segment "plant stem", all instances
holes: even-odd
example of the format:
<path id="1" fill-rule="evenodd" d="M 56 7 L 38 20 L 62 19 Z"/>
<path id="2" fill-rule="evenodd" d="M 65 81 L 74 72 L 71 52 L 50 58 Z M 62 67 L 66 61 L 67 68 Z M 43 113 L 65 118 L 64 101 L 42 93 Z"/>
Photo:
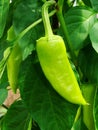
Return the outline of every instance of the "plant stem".
<path id="1" fill-rule="evenodd" d="M 59 10 L 61 13 L 62 11 L 64 0 L 58 0 Z"/>
<path id="2" fill-rule="evenodd" d="M 42 17 L 44 25 L 45 31 L 45 36 L 47 37 L 51 37 L 52 34 L 53 36 L 53 33 L 50 22 L 48 12 L 48 8 L 51 4 L 52 5 L 56 3 L 54 0 L 49 1 L 45 2 L 45 3 L 42 8 Z"/>
<path id="3" fill-rule="evenodd" d="M 71 41 L 70 41 L 69 34 L 68 34 L 68 30 L 67 29 L 66 23 L 65 24 L 64 18 L 62 13 L 62 7 L 63 7 L 63 5 L 62 6 L 60 5 L 60 9 L 59 9 L 59 5 L 58 5 L 57 17 L 58 17 L 60 23 L 64 34 L 65 40 L 66 40 L 66 43 L 65 44 L 66 44 L 66 47 L 68 51 L 70 51 L 71 56 L 74 63 L 76 62 L 76 56 L 75 53 L 74 53 L 73 48 L 71 47 Z M 63 4 L 63 0 L 62 0 L 62 4 Z M 59 1 L 58 4 L 59 4 Z M 60 3 L 61 4 L 61 3 Z"/>
<path id="4" fill-rule="evenodd" d="M 58 10 L 57 15 L 57 16 L 59 20 L 60 24 L 64 34 L 64 35 L 66 42 L 67 40 L 66 45 L 68 51 L 70 47 L 68 46 L 70 46 L 69 43 L 70 45 L 69 38 L 67 30 L 64 19 L 60 10 L 60 13 Z"/>

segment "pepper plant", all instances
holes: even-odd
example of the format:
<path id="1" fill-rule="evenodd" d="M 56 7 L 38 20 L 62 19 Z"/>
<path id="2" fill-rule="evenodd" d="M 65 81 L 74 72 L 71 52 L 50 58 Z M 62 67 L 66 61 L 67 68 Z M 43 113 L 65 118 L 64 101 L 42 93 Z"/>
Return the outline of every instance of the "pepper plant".
<path id="1" fill-rule="evenodd" d="M 3 130 L 71 130 L 98 130 L 98 62 L 98 40 L 97 36 L 98 28 L 98 14 L 98 0 L 10 0 L 0 0 L 0 107 L 0 129 Z M 4 105 L 4 102 L 7 97 L 10 88 L 16 94 L 18 90 L 21 96 L 16 100 L 8 107 Z M 79 93 L 76 91 L 79 90 Z M 51 3 L 53 4 L 46 4 Z"/>

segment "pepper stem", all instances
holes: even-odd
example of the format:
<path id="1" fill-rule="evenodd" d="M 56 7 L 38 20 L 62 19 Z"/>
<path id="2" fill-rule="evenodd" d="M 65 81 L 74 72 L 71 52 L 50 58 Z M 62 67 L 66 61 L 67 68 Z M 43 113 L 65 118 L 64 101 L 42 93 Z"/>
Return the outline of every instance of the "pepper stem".
<path id="1" fill-rule="evenodd" d="M 45 30 L 45 36 L 47 37 L 51 37 L 52 34 L 53 36 L 53 33 L 50 22 L 48 12 L 48 7 L 56 3 L 54 0 L 49 0 L 51 1 L 46 1 L 42 8 L 42 17 Z"/>

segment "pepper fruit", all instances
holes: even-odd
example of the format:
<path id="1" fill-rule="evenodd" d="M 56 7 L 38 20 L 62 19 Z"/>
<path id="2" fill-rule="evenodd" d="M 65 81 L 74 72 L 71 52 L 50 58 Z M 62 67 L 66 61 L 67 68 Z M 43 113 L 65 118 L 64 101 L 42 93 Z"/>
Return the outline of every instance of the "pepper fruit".
<path id="1" fill-rule="evenodd" d="M 17 44 L 16 42 L 12 48 L 11 52 L 7 61 L 7 72 L 9 84 L 12 89 L 15 94 L 18 87 L 18 76 L 19 70 L 22 60 L 22 51 L 18 43 Z M 12 25 L 8 32 L 8 35 L 7 40 L 9 40 L 9 41 L 16 37 L 14 31 L 13 27 Z"/>
<path id="2" fill-rule="evenodd" d="M 55 35 L 53 34 L 50 23 L 48 13 L 48 7 L 53 4 L 55 4 L 55 1 L 51 1 L 53 0 L 49 1 L 46 1 L 42 8 L 42 18 L 44 23 L 45 31 L 45 37 L 41 37 L 41 38 L 37 40 L 36 50 L 38 55 L 39 61 L 43 71 L 46 77 L 56 91 L 64 98 L 68 101 L 72 103 L 85 105 L 87 104 L 84 98 L 83 97 L 77 81 L 75 76 L 68 59 L 67 57 L 66 48 L 63 40 L 61 36 Z"/>

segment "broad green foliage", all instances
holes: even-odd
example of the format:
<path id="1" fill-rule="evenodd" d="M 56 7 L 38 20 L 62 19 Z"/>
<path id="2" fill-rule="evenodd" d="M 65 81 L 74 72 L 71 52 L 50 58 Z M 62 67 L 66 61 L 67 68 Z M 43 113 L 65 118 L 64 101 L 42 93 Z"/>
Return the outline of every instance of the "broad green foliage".
<path id="1" fill-rule="evenodd" d="M 93 26 L 90 32 L 90 37 L 92 44 L 93 47 L 98 54 L 98 36 L 97 38 L 98 30 L 98 20 Z"/>
<path id="2" fill-rule="evenodd" d="M 89 45 L 87 46 L 80 51 L 79 54 L 78 59 L 80 60 L 78 60 L 80 68 L 84 75 L 84 78 L 87 78 L 91 82 L 98 85 L 98 55 L 96 51 L 95 51 L 91 45 Z"/>
<path id="3" fill-rule="evenodd" d="M 46 79 L 40 67 L 39 63 L 33 64 L 34 63 L 30 60 L 34 57 L 29 56 L 31 57 L 27 59 L 22 66 L 22 75 L 25 75 L 23 79 L 20 80 L 21 84 L 20 89 L 21 87 L 21 95 L 31 114 L 34 120 L 37 121 L 37 122 L 42 130 L 59 130 L 63 129 L 70 130 L 73 123 L 77 108 L 77 106 L 69 103 L 58 95 Z M 23 82 L 24 84 L 21 83 Z M 28 65 L 28 69 L 27 67 Z"/>
<path id="4" fill-rule="evenodd" d="M 91 7 L 91 1 L 89 0 L 83 0 L 83 1 L 86 5 Z"/>
<path id="5" fill-rule="evenodd" d="M 66 57 L 70 61 L 70 66 L 73 70 L 77 80 L 78 80 L 79 86 L 83 96 L 90 105 L 86 106 L 78 105 L 71 103 L 65 99 L 60 96 L 53 88 L 45 76 L 42 68 L 39 62 L 38 55 L 36 48 L 37 40 L 44 36 L 46 32 L 46 28 L 43 23 L 44 21 L 42 18 L 42 7 L 48 0 L 0 0 L 0 130 L 89 130 L 98 130 L 98 35 L 98 15 L 97 17 L 98 9 L 98 0 L 55 0 L 56 4 L 49 6 L 48 13 L 50 14 L 46 16 L 50 18 L 50 25 L 54 34 L 62 37 L 64 41 L 66 48 Z M 15 43 L 19 43 L 19 46 L 22 52 L 22 59 L 21 64 L 19 67 L 19 74 L 17 77 L 18 86 L 15 85 L 15 88 L 18 88 L 20 93 L 20 100 L 16 101 L 8 108 L 3 103 L 7 96 L 9 83 L 7 71 L 11 69 L 7 68 L 7 63 L 12 53 L 12 49 L 15 45 Z M 60 59 L 61 52 L 59 50 L 59 54 L 58 58 L 55 51 L 49 58 Z M 8 30 L 12 27 L 16 34 L 9 37 Z M 56 63 L 50 66 L 50 62 L 47 67 L 49 71 L 51 68 L 55 68 Z M 64 71 L 60 71 L 61 77 L 67 73 Z M 44 50 L 49 54 L 52 53 L 51 49 Z M 11 59 L 17 59 L 19 52 Z M 16 75 L 17 68 L 14 64 L 13 68 L 14 68 Z M 92 87 L 87 87 L 90 83 Z M 53 49 L 56 50 L 53 43 Z M 65 59 L 62 55 L 62 58 L 65 62 Z M 12 78 L 13 73 L 10 70 Z M 82 87 L 84 83 L 87 86 Z M 46 56 L 44 54 L 44 59 L 45 61 Z M 69 98 L 73 95 L 70 93 Z M 11 77 L 11 80 L 15 83 L 15 82 Z M 52 38 L 50 33 L 50 39 Z M 44 66 L 47 64 L 44 62 Z M 57 75 L 51 75 L 57 77 Z M 74 89 L 74 95 L 76 92 Z M 66 77 L 64 81 L 66 82 Z M 73 81 L 71 79 L 70 83 Z M 62 65 L 62 67 L 66 67 Z M 48 21 L 45 22 L 48 23 Z"/>
<path id="6" fill-rule="evenodd" d="M 7 96 L 7 90 L 5 89 L 0 89 L 0 105 L 2 105 L 5 100 Z"/>
<path id="7" fill-rule="evenodd" d="M 90 0 L 90 2 L 92 6 L 95 11 L 98 11 L 98 1 L 96 0 Z"/>
<path id="8" fill-rule="evenodd" d="M 20 129 L 25 130 L 27 130 L 29 121 L 30 121 L 30 117 L 31 118 L 29 113 L 22 101 L 18 101 L 16 102 L 12 105 L 11 106 L 9 109 L 9 110 L 6 114 L 1 124 L 2 124 L 2 130 L 14 130 L 12 129 L 17 130 L 22 130 Z"/>
<path id="9" fill-rule="evenodd" d="M 0 0 L 0 38 L 1 38 L 4 32 L 4 30 L 6 23 L 8 12 L 9 8 L 9 4 L 10 0 Z"/>
<path id="10" fill-rule="evenodd" d="M 41 16 L 41 7 L 43 3 L 39 0 L 35 0 L 35 2 L 33 1 L 32 3 L 32 0 L 27 0 L 29 1 L 21 1 L 19 5 L 17 7 L 14 14 L 13 22 L 15 30 L 15 31 L 17 35 L 22 31 L 28 26 L 32 23 L 39 19 Z M 36 39 L 37 39 L 44 34 L 44 32 L 43 28 L 42 23 L 41 24 L 32 29 L 19 41 L 20 45 L 24 52 L 23 55 L 23 59 L 25 59 L 30 53 L 31 55 L 31 51 L 35 49 Z"/>
<path id="11" fill-rule="evenodd" d="M 96 20 L 96 15 L 94 11 L 84 6 L 80 7 L 74 7 L 69 10 L 65 15 L 65 17 L 64 15 L 65 21 L 67 25 L 68 31 L 70 35 L 71 45 L 74 50 L 78 50 L 82 48 L 84 45 L 85 47 L 85 42 L 84 42 L 87 38 L 90 31 L 90 30 L 94 24 Z"/>

